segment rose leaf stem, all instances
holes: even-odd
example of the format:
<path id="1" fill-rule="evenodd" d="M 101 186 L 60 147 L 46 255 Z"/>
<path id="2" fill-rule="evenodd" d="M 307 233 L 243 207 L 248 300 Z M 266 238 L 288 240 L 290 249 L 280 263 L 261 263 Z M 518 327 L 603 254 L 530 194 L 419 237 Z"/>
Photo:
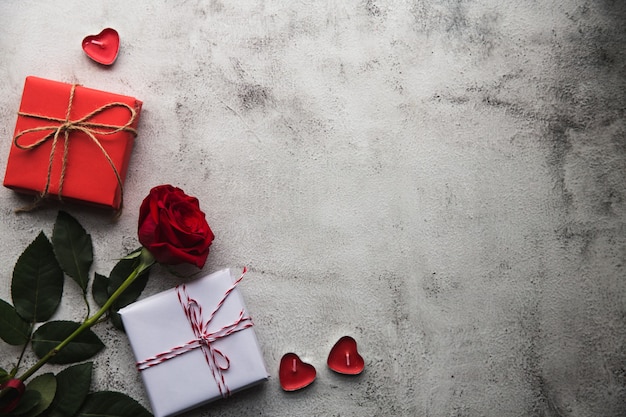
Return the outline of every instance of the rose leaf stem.
<path id="1" fill-rule="evenodd" d="M 33 329 L 33 325 L 31 323 L 31 326 L 29 330 L 29 335 L 26 342 L 25 342 L 23 346 L 17 362 L 17 363 L 14 368 L 10 373 L 10 377 L 13 378 L 17 373 L 20 367 L 22 361 L 24 357 L 26 350 L 32 339 L 33 334 L 32 329 Z"/>
<path id="2" fill-rule="evenodd" d="M 96 324 L 101 316 L 106 313 L 119 296 L 128 288 L 141 273 L 153 265 L 155 261 L 152 255 L 144 248 L 142 248 L 140 264 L 136 267 L 121 285 L 114 292 L 100 309 L 92 316 L 87 319 L 72 333 L 40 359 L 40 360 L 17 379 L 24 381 L 30 377 L 54 356 L 80 334 L 85 330 Z"/>

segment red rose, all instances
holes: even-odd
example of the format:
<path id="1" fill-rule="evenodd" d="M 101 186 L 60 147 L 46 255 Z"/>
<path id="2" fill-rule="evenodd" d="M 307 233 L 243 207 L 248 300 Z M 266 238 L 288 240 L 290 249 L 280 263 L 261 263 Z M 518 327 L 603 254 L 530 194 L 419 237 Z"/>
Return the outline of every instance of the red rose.
<path id="1" fill-rule="evenodd" d="M 15 409 L 19 403 L 25 390 L 25 385 L 21 380 L 17 379 L 11 379 L 1 384 L 0 385 L 1 390 L 8 389 L 5 396 L 0 399 L 0 414 L 9 413 Z"/>
<path id="2" fill-rule="evenodd" d="M 200 209 L 197 198 L 186 195 L 181 189 L 168 185 L 161 185 L 153 188 L 141 204 L 138 225 L 138 237 L 141 244 L 153 255 L 157 262 L 167 264 L 175 264 L 188 263 L 193 264 L 200 268 L 205 264 L 214 235 L 205 219 L 205 215 Z"/>

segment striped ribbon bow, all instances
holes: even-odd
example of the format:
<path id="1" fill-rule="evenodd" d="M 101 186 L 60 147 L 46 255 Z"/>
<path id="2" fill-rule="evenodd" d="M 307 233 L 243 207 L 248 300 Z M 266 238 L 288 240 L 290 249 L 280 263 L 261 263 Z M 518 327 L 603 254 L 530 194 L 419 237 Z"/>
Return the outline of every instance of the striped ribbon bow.
<path id="1" fill-rule="evenodd" d="M 245 267 L 240 277 L 230 286 L 206 321 L 203 319 L 202 307 L 197 301 L 188 295 L 184 284 L 176 287 L 178 298 L 180 303 L 193 331 L 195 338 L 188 342 L 174 347 L 142 361 L 136 363 L 137 370 L 142 371 L 195 349 L 201 349 L 222 397 L 228 397 L 231 393 L 225 381 L 223 372 L 230 368 L 230 359 L 218 349 L 214 347 L 213 342 L 237 332 L 253 326 L 252 318 L 244 315 L 243 308 L 235 321 L 213 332 L 208 331 L 209 325 L 217 312 L 222 306 L 228 297 L 243 278 L 247 271 Z"/>

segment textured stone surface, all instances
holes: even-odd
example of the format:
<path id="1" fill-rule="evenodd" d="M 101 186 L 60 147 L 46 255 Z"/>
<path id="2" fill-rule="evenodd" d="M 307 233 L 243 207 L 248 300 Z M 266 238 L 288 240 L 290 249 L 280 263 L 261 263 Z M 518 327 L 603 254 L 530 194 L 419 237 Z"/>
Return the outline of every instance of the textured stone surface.
<path id="1" fill-rule="evenodd" d="M 625 131 L 626 85 L 626 7 L 621 0 L 560 0 L 544 2 L 510 0 L 278 1 L 80 2 L 2 1 L 0 7 L 0 165 L 5 166 L 25 76 L 33 75 L 136 96 L 145 104 L 125 190 L 126 208 L 119 222 L 111 222 L 107 213 L 79 206 L 63 206 L 92 232 L 97 260 L 93 270 L 106 274 L 120 255 L 136 246 L 136 212 L 151 186 L 170 182 L 199 197 L 217 237 L 204 272 L 247 265 L 251 272 L 241 287 L 253 317 L 272 379 L 262 386 L 189 413 L 185 416 L 479 416 L 614 417 L 626 415 L 626 284 L 624 280 L 626 241 Z M 11 269 L 19 254 L 41 229 L 49 234 L 59 206 L 21 216 L 12 211 L 30 200 L 5 189 L 0 194 L 0 298 L 9 299 Z M 94 388 L 124 391 L 147 404 L 126 338 L 106 325 L 95 329 L 108 346 L 97 358 Z M 364 374 L 345 379 L 324 368 L 327 353 L 338 338 L 348 333 L 356 338 L 367 364 Z M 282 393 L 276 377 L 280 356 L 292 350 L 318 368 L 318 381 L 300 393 Z M 101 67 L 82 54 L 81 39 L 108 26 L 118 29 L 122 44 L 118 60 L 111 68 Z M 154 293 L 181 281 L 158 269 L 145 292 Z M 67 303 L 58 316 L 77 319 L 86 313 L 79 303 Z M 2 346 L 0 366 L 8 367 L 20 350 Z M 66 298 L 76 298 L 75 287 L 66 285 Z"/>

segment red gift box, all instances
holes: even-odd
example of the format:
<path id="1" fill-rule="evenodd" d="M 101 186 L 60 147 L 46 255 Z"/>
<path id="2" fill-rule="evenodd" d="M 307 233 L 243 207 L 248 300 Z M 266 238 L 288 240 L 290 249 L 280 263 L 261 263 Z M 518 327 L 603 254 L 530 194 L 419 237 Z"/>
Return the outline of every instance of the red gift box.
<path id="1" fill-rule="evenodd" d="M 26 78 L 14 135 L 5 173 L 4 186 L 20 192 L 35 193 L 45 196 L 52 195 L 65 199 L 85 202 L 117 209 L 122 206 L 123 188 L 138 123 L 142 102 L 135 98 L 30 76 Z"/>

